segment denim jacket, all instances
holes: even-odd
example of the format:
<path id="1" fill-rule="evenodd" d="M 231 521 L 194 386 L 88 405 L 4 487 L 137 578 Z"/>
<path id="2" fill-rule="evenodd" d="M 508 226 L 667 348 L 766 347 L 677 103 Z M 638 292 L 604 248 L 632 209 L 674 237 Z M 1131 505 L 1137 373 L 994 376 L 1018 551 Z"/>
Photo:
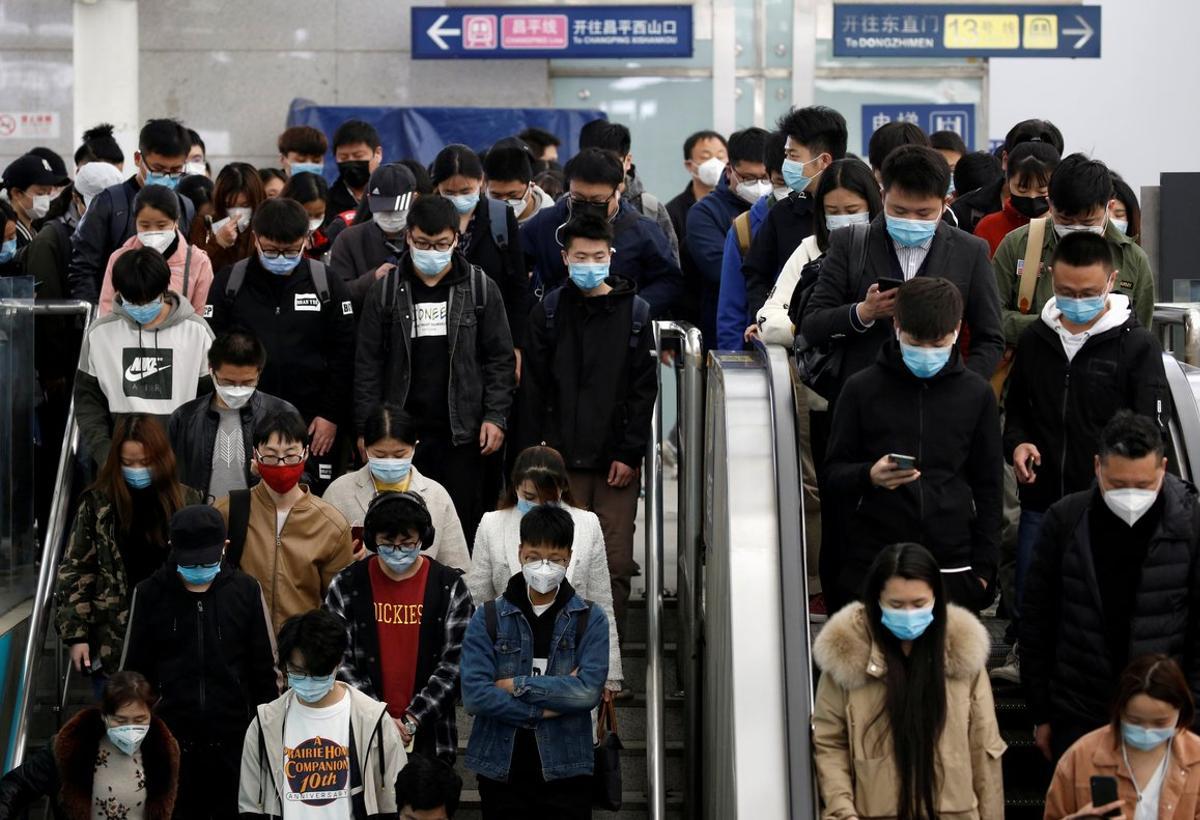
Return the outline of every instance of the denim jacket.
<path id="1" fill-rule="evenodd" d="M 547 781 L 592 774 L 594 756 L 591 710 L 598 705 L 608 672 L 608 624 L 602 608 L 579 597 L 565 580 L 559 594 L 570 596 L 555 622 L 546 676 L 533 676 L 533 631 L 519 608 L 503 595 L 496 600 L 497 637 L 494 643 L 488 633 L 484 605 L 477 609 L 465 634 L 461 662 L 462 699 L 467 712 L 475 717 L 466 756 L 467 768 L 490 779 L 507 781 L 517 729 L 534 729 L 544 777 Z M 589 620 L 580 645 L 576 646 L 576 623 L 582 612 L 590 608 Z M 512 695 L 495 685 L 497 679 L 513 678 Z M 558 713 L 558 717 L 542 718 L 544 709 Z"/>

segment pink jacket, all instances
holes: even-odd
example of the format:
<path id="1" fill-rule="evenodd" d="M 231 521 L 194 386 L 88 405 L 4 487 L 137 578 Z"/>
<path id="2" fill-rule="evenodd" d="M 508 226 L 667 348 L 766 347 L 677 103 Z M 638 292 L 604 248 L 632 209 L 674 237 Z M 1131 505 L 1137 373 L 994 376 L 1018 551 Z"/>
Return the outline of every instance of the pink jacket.
<path id="1" fill-rule="evenodd" d="M 185 236 L 177 230 L 178 245 L 175 252 L 167 261 L 171 271 L 170 289 L 188 299 L 198 315 L 202 315 L 214 276 L 210 260 L 206 252 L 197 247 L 191 247 L 191 258 L 188 266 L 186 294 L 183 292 L 185 267 L 189 247 Z M 99 306 L 99 316 L 110 314 L 115 291 L 112 282 L 114 264 L 120 256 L 130 250 L 144 247 L 135 234 L 110 255 L 104 276 Z"/>

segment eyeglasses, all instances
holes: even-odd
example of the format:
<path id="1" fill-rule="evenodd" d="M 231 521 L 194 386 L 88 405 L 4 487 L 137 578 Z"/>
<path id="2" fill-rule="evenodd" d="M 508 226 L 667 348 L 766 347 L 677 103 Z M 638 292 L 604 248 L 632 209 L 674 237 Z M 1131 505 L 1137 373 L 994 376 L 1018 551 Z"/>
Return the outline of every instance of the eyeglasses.
<path id="1" fill-rule="evenodd" d="M 553 564 L 562 568 L 567 568 L 569 564 L 569 559 L 563 558 L 542 559 L 540 558 L 532 557 L 522 563 L 527 564 L 535 563 L 544 560 L 546 560 Z"/>
<path id="2" fill-rule="evenodd" d="M 377 550 L 389 549 L 394 550 L 410 550 L 418 548 L 422 545 L 419 540 L 411 540 L 406 542 L 396 543 L 376 543 Z"/>
<path id="3" fill-rule="evenodd" d="M 454 246 L 456 240 L 443 240 L 433 243 L 426 240 L 415 238 L 411 240 L 413 248 L 423 251 L 435 250 L 439 252 L 445 252 L 451 250 Z"/>
<path id="4" fill-rule="evenodd" d="M 607 205 L 612 199 L 616 192 L 601 199 L 587 198 L 579 197 L 572 195 L 569 197 L 571 205 L 575 206 L 590 205 Z"/>
<path id="5" fill-rule="evenodd" d="M 297 260 L 303 253 L 303 248 L 296 250 L 275 250 L 277 249 L 266 250 L 259 246 L 259 250 L 263 257 L 269 259 L 277 259 L 281 257 L 291 260 Z"/>
<path id="6" fill-rule="evenodd" d="M 305 461 L 307 454 L 307 447 L 305 450 L 298 454 L 287 454 L 282 456 L 278 456 L 269 454 L 265 455 L 256 450 L 254 453 L 256 459 L 262 464 L 268 466 L 294 466 Z"/>

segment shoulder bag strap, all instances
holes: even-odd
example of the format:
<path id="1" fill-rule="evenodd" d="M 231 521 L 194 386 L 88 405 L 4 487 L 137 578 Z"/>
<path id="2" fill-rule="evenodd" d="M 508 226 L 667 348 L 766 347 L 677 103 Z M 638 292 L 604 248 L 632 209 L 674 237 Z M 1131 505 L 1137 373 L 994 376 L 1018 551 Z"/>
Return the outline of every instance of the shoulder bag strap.
<path id="1" fill-rule="evenodd" d="M 1047 223 L 1047 217 L 1030 220 L 1026 248 L 1020 278 L 1018 296 L 1018 308 L 1021 313 L 1026 314 L 1030 313 L 1037 284 Z"/>

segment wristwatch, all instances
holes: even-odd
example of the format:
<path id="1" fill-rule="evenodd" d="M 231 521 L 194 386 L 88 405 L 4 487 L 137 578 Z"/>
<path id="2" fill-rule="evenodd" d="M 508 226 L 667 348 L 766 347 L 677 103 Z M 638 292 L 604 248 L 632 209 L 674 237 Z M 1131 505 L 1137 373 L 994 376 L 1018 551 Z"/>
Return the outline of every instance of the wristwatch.
<path id="1" fill-rule="evenodd" d="M 411 719 L 406 719 L 402 726 L 410 737 L 414 737 L 418 729 L 418 724 Z"/>

